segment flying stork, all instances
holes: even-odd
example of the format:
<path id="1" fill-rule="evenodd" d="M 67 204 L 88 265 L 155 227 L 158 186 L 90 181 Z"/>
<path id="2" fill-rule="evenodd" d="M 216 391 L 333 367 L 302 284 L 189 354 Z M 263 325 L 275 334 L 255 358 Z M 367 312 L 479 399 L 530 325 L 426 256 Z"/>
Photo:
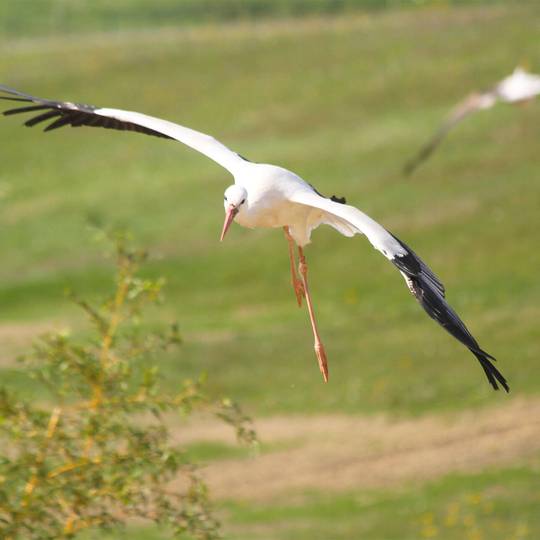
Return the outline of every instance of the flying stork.
<path id="1" fill-rule="evenodd" d="M 475 92 L 470 94 L 452 109 L 441 126 L 432 137 L 419 151 L 416 155 L 405 164 L 403 171 L 404 175 L 409 175 L 424 161 L 431 155 L 451 129 L 474 112 L 491 108 L 498 102 L 503 102 L 513 104 L 525 103 L 530 101 L 540 94 L 540 76 L 529 73 L 521 67 L 517 67 L 510 76 L 505 78 L 486 91 L 482 92 Z"/>
<path id="2" fill-rule="evenodd" d="M 429 267 L 404 243 L 364 213 L 336 197 L 326 198 L 296 174 L 279 166 L 251 162 L 210 136 L 177 124 L 136 112 L 107 108 L 98 108 L 90 105 L 37 98 L 1 85 L 2 99 L 14 101 L 18 105 L 4 112 L 4 116 L 28 112 L 34 115 L 24 123 L 30 127 L 50 120 L 44 131 L 49 131 L 65 126 L 87 126 L 139 132 L 181 142 L 205 155 L 225 168 L 234 178 L 234 183 L 225 190 L 224 197 L 225 218 L 221 234 L 222 241 L 233 221 L 245 227 L 283 228 L 288 244 L 293 289 L 299 306 L 305 297 L 314 338 L 314 347 L 324 382 L 328 381 L 327 355 L 318 330 L 308 280 L 308 268 L 303 248 L 310 242 L 311 232 L 321 224 L 329 225 L 348 238 L 363 233 L 377 251 L 397 267 L 410 291 L 429 315 L 476 356 L 492 387 L 497 391 L 499 383 L 508 393 L 509 387 L 504 377 L 491 362 L 495 358 L 483 350 L 456 313 L 445 300 L 445 288 Z M 295 258 L 295 243 L 297 248 L 299 264 L 297 273 Z"/>

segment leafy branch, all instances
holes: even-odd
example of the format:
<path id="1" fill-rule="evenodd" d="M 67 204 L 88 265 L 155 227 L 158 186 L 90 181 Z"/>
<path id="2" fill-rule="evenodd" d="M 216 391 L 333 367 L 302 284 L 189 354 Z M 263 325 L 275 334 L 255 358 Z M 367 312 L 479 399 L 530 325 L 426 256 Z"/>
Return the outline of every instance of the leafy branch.
<path id="1" fill-rule="evenodd" d="M 0 441 L 7 450 L 0 458 L 0 536 L 6 540 L 33 539 L 46 540 L 72 538 L 85 529 L 108 529 L 127 524 L 131 518 L 141 518 L 167 526 L 173 537 L 209 540 L 219 537 L 219 526 L 212 514 L 206 486 L 184 451 L 171 443 L 163 413 L 177 410 L 187 415 L 195 411 L 210 411 L 235 428 L 240 442 L 255 444 L 255 435 L 250 420 L 233 401 L 225 399 L 216 402 L 204 393 L 202 381 L 183 380 L 181 391 L 167 394 L 161 386 L 159 372 L 154 360 L 156 353 L 179 346 L 181 339 L 176 324 L 162 331 L 150 332 L 140 324 L 143 308 L 161 298 L 164 281 L 140 278 L 138 270 L 147 257 L 144 252 L 131 248 L 125 235 L 116 235 L 114 239 L 116 266 L 115 288 L 113 294 L 97 307 L 72 294 L 72 299 L 84 310 L 92 326 L 92 336 L 82 341 L 76 340 L 67 332 L 48 333 L 34 343 L 31 353 L 22 359 L 35 378 L 49 390 L 53 402 L 42 405 L 22 401 L 5 389 L 0 389 Z"/>

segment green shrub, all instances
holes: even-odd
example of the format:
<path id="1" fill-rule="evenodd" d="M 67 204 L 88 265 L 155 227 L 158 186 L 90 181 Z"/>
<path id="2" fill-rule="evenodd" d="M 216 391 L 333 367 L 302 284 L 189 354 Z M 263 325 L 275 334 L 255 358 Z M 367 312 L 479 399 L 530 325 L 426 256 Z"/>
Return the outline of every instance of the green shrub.
<path id="1" fill-rule="evenodd" d="M 78 341 L 66 332 L 47 334 L 34 344 L 32 352 L 23 359 L 35 377 L 49 389 L 52 399 L 44 404 L 24 402 L 5 389 L 0 389 L 0 435 L 3 451 L 0 460 L 0 537 L 6 540 L 71 538 L 84 529 L 108 529 L 123 525 L 134 517 L 164 525 L 174 538 L 212 539 L 218 536 L 218 524 L 211 511 L 204 483 L 182 449 L 172 444 L 163 413 L 179 410 L 184 416 L 199 410 L 209 410 L 234 427 L 240 440 L 252 445 L 256 440 L 250 422 L 236 405 L 228 400 L 214 401 L 204 394 L 201 381 L 183 381 L 181 391 L 175 395 L 168 395 L 161 389 L 158 369 L 155 362 L 155 354 L 181 343 L 176 324 L 163 331 L 150 332 L 140 324 L 143 307 L 160 299 L 163 281 L 138 277 L 139 264 L 145 259 L 145 253 L 130 248 L 124 236 L 115 236 L 116 286 L 113 294 L 99 307 L 73 296 L 73 300 L 84 310 L 92 324 L 91 336 Z"/>

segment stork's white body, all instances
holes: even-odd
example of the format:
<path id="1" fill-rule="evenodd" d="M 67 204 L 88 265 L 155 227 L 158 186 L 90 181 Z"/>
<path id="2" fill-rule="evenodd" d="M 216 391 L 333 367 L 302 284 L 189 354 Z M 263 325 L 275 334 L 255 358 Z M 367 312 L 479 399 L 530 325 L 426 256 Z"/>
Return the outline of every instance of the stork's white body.
<path id="1" fill-rule="evenodd" d="M 495 88 L 495 93 L 500 100 L 511 103 L 526 101 L 535 97 L 540 94 L 540 76 L 526 72 L 522 67 L 517 67 L 512 74 L 498 83 Z"/>
<path id="2" fill-rule="evenodd" d="M 311 189 L 309 185 L 298 176 L 283 168 L 267 164 L 246 163 L 234 176 L 235 183 L 245 188 L 248 194 L 245 206 L 236 216 L 235 221 L 244 227 L 253 228 L 277 228 L 289 225 L 292 234 L 297 244 L 302 245 L 309 243 L 309 230 L 313 220 L 314 209 L 301 206 L 292 202 L 291 198 L 296 192 Z"/>
<path id="3" fill-rule="evenodd" d="M 235 183 L 245 188 L 248 194 L 246 204 L 242 206 L 235 219 L 238 224 L 250 228 L 278 228 L 287 226 L 297 245 L 303 247 L 310 242 L 311 232 L 321 224 L 331 225 L 342 234 L 349 237 L 364 232 L 373 245 L 388 258 L 403 253 L 403 249 L 384 228 L 356 208 L 348 205 L 335 202 L 319 195 L 310 184 L 294 173 L 284 168 L 268 164 L 258 164 L 247 162 L 235 175 Z"/>

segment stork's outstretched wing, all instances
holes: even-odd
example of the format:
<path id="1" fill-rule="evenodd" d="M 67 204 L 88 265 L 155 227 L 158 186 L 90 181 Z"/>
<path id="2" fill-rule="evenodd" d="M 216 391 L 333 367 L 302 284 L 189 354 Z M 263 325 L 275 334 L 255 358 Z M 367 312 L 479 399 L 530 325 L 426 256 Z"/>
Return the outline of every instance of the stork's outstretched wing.
<path id="1" fill-rule="evenodd" d="M 415 156 L 406 163 L 403 169 L 403 174 L 409 175 L 424 161 L 430 156 L 439 145 L 451 129 L 472 113 L 492 106 L 497 101 L 497 94 L 493 91 L 482 93 L 474 93 L 470 95 L 456 106 L 450 113 L 443 124 L 432 137 L 419 151 Z"/>
<path id="2" fill-rule="evenodd" d="M 446 301 L 444 286 L 431 270 L 411 249 L 368 216 L 353 206 L 338 203 L 322 197 L 313 192 L 301 189 L 289 196 L 293 202 L 323 210 L 323 221 L 327 216 L 327 223 L 333 226 L 341 225 L 346 235 L 349 230 L 366 235 L 372 245 L 397 267 L 404 278 L 409 289 L 429 316 L 439 323 L 443 328 L 463 344 L 476 356 L 485 372 L 489 382 L 496 391 L 499 383 L 508 392 L 509 388 L 504 376 L 499 372 L 490 360 L 495 360 L 492 356 L 483 350 L 456 313 Z"/>
<path id="3" fill-rule="evenodd" d="M 207 156 L 222 166 L 234 175 L 236 170 L 247 162 L 246 160 L 212 137 L 191 129 L 168 121 L 145 115 L 140 113 L 116 109 L 94 107 L 90 105 L 37 98 L 2 85 L 0 85 L 0 92 L 7 94 L 0 97 L 2 99 L 18 102 L 20 106 L 4 111 L 3 115 L 10 115 L 22 113 L 38 113 L 24 123 L 27 127 L 31 127 L 45 121 L 52 120 L 43 131 L 48 131 L 65 126 L 79 127 L 83 126 L 98 127 L 126 131 L 134 131 L 159 137 L 177 140 Z"/>

